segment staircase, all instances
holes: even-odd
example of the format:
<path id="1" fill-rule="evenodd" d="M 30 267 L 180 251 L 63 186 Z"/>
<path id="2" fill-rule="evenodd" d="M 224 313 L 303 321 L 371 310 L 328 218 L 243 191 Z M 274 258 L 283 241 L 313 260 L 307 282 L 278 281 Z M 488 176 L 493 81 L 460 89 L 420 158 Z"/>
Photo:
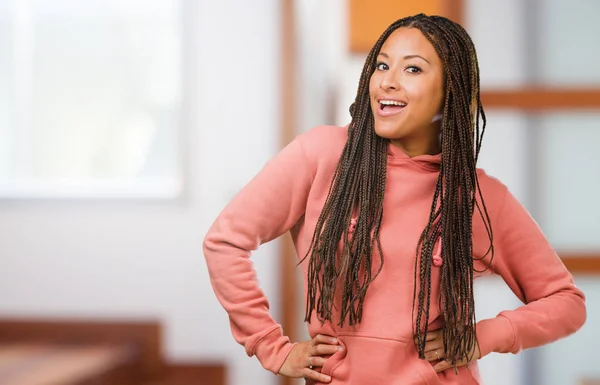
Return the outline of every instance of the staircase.
<path id="1" fill-rule="evenodd" d="M 225 385 L 225 368 L 221 365 L 171 365 L 164 362 L 162 353 L 160 324 L 152 322 L 145 323 L 69 321 L 0 320 L 0 384 L 5 385 Z"/>

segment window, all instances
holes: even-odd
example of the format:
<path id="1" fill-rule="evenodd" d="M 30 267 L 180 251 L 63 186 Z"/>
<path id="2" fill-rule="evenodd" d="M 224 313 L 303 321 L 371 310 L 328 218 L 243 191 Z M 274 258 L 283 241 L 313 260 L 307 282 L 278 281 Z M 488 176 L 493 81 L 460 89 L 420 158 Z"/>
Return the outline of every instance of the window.
<path id="1" fill-rule="evenodd" d="M 180 2 L 172 0 L 54 0 L 7 0 L 0 3 L 0 83 L 7 87 L 0 87 L 0 197 L 175 197 L 182 188 L 181 140 L 182 80 L 182 29 Z"/>

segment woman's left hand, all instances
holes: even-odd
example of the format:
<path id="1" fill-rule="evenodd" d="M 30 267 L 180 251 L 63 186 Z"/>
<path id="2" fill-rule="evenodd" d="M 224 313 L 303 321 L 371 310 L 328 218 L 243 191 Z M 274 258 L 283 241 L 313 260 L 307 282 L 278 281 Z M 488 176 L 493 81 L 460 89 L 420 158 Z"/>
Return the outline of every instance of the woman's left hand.
<path id="1" fill-rule="evenodd" d="M 453 367 L 451 361 L 446 361 L 446 354 L 443 343 L 442 329 L 437 329 L 439 330 L 428 331 L 425 346 L 425 360 L 432 362 L 437 362 L 433 367 L 436 372 L 438 373 Z M 477 341 L 469 354 L 472 356 L 471 361 L 474 361 L 480 358 L 480 351 Z M 468 364 L 467 356 L 457 361 L 457 366 L 464 366 Z"/>

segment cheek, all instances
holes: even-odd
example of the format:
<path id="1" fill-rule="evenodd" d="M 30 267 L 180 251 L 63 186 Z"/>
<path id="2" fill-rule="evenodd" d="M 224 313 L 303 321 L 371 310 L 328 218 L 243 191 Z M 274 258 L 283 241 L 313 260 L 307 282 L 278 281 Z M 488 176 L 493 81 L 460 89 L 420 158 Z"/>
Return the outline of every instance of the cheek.
<path id="1" fill-rule="evenodd" d="M 412 102 L 418 102 L 419 108 L 420 110 L 431 111 L 437 111 L 442 103 L 444 97 L 441 86 L 436 83 L 413 85 L 413 87 L 406 87 L 406 92 L 409 96 L 409 100 Z"/>
<path id="2" fill-rule="evenodd" d="M 443 81 L 439 79 L 435 82 L 434 87 L 434 101 L 438 104 L 436 104 L 438 108 L 443 105 L 443 103 L 445 99 L 445 85 Z"/>

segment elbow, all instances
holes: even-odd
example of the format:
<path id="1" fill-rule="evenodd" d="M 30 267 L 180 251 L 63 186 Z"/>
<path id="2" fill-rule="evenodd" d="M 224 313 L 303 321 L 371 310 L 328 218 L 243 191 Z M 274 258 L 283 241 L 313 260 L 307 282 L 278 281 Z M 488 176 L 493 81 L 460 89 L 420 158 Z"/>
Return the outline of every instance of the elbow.
<path id="1" fill-rule="evenodd" d="M 204 257 L 207 261 L 207 263 L 209 259 L 215 249 L 215 243 L 216 243 L 214 226 L 210 226 L 212 227 L 206 233 L 202 242 L 202 250 Z"/>
<path id="2" fill-rule="evenodd" d="M 575 292 L 570 292 L 570 306 L 564 309 L 564 316 L 568 319 L 567 326 L 567 335 L 573 334 L 579 330 L 585 323 L 587 319 L 587 310 L 585 298 L 584 294 L 579 289 L 575 289 Z"/>
<path id="3" fill-rule="evenodd" d="M 587 309 L 585 301 L 585 298 L 582 293 L 581 296 L 577 296 L 576 309 L 573 313 L 575 314 L 573 318 L 573 333 L 579 330 L 585 323 L 587 319 Z"/>

